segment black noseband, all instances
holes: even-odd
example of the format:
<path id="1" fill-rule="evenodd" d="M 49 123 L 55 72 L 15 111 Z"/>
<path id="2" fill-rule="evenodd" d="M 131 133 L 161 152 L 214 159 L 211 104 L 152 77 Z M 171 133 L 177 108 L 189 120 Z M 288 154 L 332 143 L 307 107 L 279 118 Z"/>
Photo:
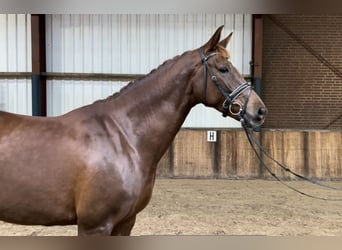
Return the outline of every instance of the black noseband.
<path id="1" fill-rule="evenodd" d="M 207 76 L 208 71 L 212 81 L 213 81 L 220 91 L 225 98 L 225 100 L 222 105 L 224 109 L 223 115 L 225 118 L 228 114 L 229 111 L 231 114 L 240 116 L 241 119 L 243 119 L 243 116 L 246 112 L 246 110 L 249 99 L 250 93 L 251 95 L 251 86 L 246 82 L 242 84 L 229 94 L 225 89 L 224 86 L 218 79 L 214 74 L 208 64 L 208 60 L 213 56 L 218 54 L 220 53 L 215 52 L 206 56 L 204 55 L 204 51 L 202 46 L 200 49 L 200 54 L 202 62 L 204 65 L 204 80 L 203 87 L 204 85 L 203 92 L 203 102 L 206 103 Z M 234 102 L 246 89 L 250 89 L 250 90 L 246 98 L 245 104 L 242 108 L 241 105 L 237 103 L 240 107 L 240 108 L 239 112 L 235 113 L 231 110 L 233 104 L 235 104 Z"/>

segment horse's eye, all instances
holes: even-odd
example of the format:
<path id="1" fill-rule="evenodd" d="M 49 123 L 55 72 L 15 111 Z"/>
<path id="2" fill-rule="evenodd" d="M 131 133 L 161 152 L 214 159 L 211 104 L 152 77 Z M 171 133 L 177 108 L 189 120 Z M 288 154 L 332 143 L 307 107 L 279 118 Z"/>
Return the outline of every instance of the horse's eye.
<path id="1" fill-rule="evenodd" d="M 229 69 L 226 67 L 221 67 L 223 68 L 219 68 L 219 71 L 224 74 L 229 72 Z"/>

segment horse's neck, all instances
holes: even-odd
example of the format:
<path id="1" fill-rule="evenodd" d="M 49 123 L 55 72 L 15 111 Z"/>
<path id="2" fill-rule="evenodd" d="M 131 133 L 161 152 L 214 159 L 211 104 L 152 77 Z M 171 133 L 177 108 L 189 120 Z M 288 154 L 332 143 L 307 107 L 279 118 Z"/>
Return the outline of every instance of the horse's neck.
<path id="1" fill-rule="evenodd" d="M 155 157 L 160 159 L 171 143 L 181 126 L 190 110 L 196 103 L 192 96 L 192 88 L 189 82 L 193 71 L 194 63 L 191 59 L 187 60 L 181 57 L 163 65 L 143 79 L 135 83 L 117 97 L 115 106 L 121 108 L 117 114 L 119 119 L 118 121 L 125 130 L 130 139 L 134 140 L 137 148 L 148 149 Z M 185 63 L 181 59 L 186 60 L 186 65 Z"/>

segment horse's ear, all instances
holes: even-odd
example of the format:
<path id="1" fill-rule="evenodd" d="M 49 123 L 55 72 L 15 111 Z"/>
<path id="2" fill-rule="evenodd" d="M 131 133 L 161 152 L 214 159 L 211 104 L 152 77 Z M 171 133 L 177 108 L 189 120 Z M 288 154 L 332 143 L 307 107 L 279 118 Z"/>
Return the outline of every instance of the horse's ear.
<path id="1" fill-rule="evenodd" d="M 219 42 L 219 45 L 225 48 L 226 48 L 231 39 L 233 32 L 231 32 L 226 38 Z"/>
<path id="2" fill-rule="evenodd" d="M 224 26 L 225 25 L 223 25 L 218 28 L 210 39 L 203 47 L 205 52 L 207 53 L 216 49 L 218 44 L 219 44 L 221 32 Z"/>

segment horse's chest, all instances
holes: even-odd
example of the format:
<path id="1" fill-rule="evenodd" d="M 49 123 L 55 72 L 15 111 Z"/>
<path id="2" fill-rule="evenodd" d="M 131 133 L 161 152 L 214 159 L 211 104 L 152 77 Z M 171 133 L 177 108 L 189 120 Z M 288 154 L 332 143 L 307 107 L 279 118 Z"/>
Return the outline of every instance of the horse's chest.
<path id="1" fill-rule="evenodd" d="M 137 214 L 139 212 L 146 207 L 150 200 L 152 196 L 152 192 L 154 185 L 155 176 L 153 176 L 143 184 L 138 193 L 135 204 L 134 209 Z"/>

